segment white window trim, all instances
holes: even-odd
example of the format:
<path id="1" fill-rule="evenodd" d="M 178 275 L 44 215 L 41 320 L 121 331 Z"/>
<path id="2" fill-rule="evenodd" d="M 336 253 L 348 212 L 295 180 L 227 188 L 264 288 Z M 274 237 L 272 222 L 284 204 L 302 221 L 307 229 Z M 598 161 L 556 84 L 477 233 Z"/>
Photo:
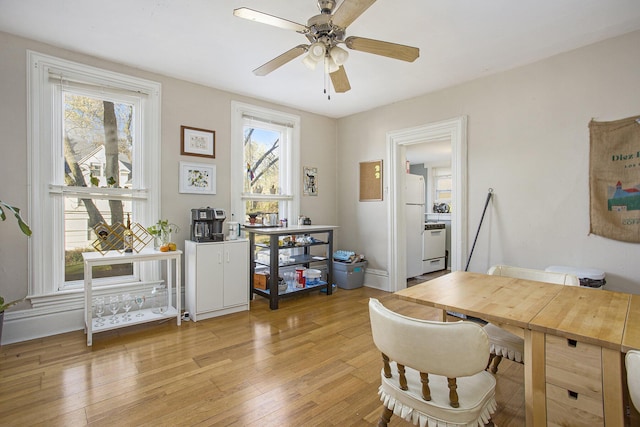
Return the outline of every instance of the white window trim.
<path id="1" fill-rule="evenodd" d="M 62 221 L 59 211 L 50 209 L 50 194 L 60 191 L 56 182 L 49 182 L 52 175 L 51 159 L 62 156 L 59 147 L 51 147 L 50 140 L 54 132 L 61 132 L 61 123 L 51 119 L 51 102 L 53 94 L 49 81 L 51 74 L 63 75 L 65 79 L 91 83 L 116 91 L 141 93 L 146 95 L 141 102 L 141 112 L 145 117 L 141 134 L 145 141 L 145 149 L 133 153 L 143 159 L 140 181 L 147 200 L 146 208 L 137 214 L 137 221 L 143 224 L 153 224 L 158 220 L 160 209 L 160 182 L 161 172 L 159 167 L 161 140 L 160 121 L 161 87 L 159 83 L 85 65 L 27 50 L 28 111 L 28 124 L 27 137 L 29 146 L 28 150 L 29 222 L 34 232 L 29 242 L 29 289 L 28 296 L 34 308 L 38 308 L 40 302 L 48 307 L 53 299 L 59 302 L 59 306 L 75 307 L 83 296 L 82 289 L 62 292 L 57 291 L 51 279 L 54 270 L 64 264 L 64 259 L 53 260 L 49 248 L 53 242 L 61 242 L 64 237 L 60 227 L 49 227 L 46 217 L 52 217 L 53 224 Z M 140 273 L 141 280 L 153 281 L 159 278 L 159 267 L 142 265 Z"/>
<path id="2" fill-rule="evenodd" d="M 243 202 L 246 198 L 255 199 L 263 198 L 272 200 L 276 199 L 290 201 L 291 205 L 289 223 L 292 224 L 292 219 L 298 217 L 300 210 L 301 175 L 300 160 L 300 116 L 284 113 L 274 110 L 235 101 L 231 101 L 231 174 L 230 178 L 231 194 L 231 211 L 230 220 L 244 223 L 244 219 L 240 213 L 244 212 L 244 206 Z M 245 169 L 237 166 L 243 163 L 243 145 L 236 142 L 243 137 L 243 116 L 249 116 L 268 121 L 290 125 L 292 129 L 291 140 L 288 145 L 289 149 L 286 155 L 291 156 L 291 195 L 269 196 L 250 195 L 250 198 L 243 194 Z"/>
<path id="3" fill-rule="evenodd" d="M 432 190 L 432 197 L 434 202 L 441 200 L 437 197 L 438 193 L 438 189 L 437 188 L 439 179 L 446 178 L 452 179 L 451 168 L 447 166 L 448 167 L 431 167 L 432 174 L 431 172 L 432 184 L 431 188 Z M 450 197 L 448 200 L 452 204 L 452 200 Z M 450 192 L 452 193 L 453 191 L 451 188 Z"/>

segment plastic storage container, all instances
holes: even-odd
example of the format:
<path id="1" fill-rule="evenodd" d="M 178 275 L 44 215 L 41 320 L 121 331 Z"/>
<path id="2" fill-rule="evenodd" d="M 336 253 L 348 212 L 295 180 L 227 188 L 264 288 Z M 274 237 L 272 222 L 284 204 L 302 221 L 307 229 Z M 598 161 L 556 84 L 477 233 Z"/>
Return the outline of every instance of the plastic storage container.
<path id="1" fill-rule="evenodd" d="M 334 280 L 338 287 L 342 289 L 352 289 L 362 287 L 364 282 L 364 277 L 367 261 L 352 263 L 346 263 L 337 261 L 333 261 L 333 272 Z"/>
<path id="2" fill-rule="evenodd" d="M 590 288 L 601 289 L 606 283 L 604 271 L 590 268 L 581 268 L 566 266 L 550 266 L 545 269 L 545 271 L 559 273 L 572 274 L 578 277 L 581 286 Z"/>

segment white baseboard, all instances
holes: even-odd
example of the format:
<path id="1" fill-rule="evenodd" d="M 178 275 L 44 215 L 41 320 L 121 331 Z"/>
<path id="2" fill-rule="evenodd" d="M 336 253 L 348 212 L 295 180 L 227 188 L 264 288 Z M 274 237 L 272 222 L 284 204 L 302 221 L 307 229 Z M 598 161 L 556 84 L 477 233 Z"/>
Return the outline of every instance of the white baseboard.
<path id="1" fill-rule="evenodd" d="M 25 310 L 21 312 L 21 316 L 8 316 L 8 314 L 15 314 L 5 312 L 5 316 L 2 334 L 2 345 L 25 341 L 68 332 L 80 330 L 84 329 L 84 320 L 83 322 L 84 310 L 81 308 L 64 311 L 45 313 L 34 313 L 38 310 Z M 28 312 L 34 312 L 29 315 Z"/>
<path id="2" fill-rule="evenodd" d="M 73 300 L 69 299 L 64 303 L 50 303 L 34 308 L 22 310 L 13 310 L 5 312 L 1 345 L 25 341 L 84 329 L 84 309 L 81 295 L 75 295 Z M 181 298 L 181 302 L 185 301 L 184 293 Z"/>
<path id="3" fill-rule="evenodd" d="M 388 272 L 383 270 L 378 270 L 367 268 L 365 271 L 365 278 L 364 282 L 365 286 L 384 291 L 390 292 L 391 286 L 390 288 L 389 277 Z"/>

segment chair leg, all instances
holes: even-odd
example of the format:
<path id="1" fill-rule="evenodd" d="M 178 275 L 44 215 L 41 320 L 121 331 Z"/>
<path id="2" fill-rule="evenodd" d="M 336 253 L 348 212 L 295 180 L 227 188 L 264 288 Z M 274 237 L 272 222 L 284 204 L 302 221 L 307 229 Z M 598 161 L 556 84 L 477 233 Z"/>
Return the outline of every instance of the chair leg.
<path id="1" fill-rule="evenodd" d="M 389 409 L 385 406 L 378 422 L 378 427 L 387 427 L 387 425 L 390 421 L 393 411 Z"/>
<path id="2" fill-rule="evenodd" d="M 495 358 L 495 354 L 491 353 L 490 353 L 488 362 L 486 367 L 485 370 L 490 370 L 491 365 L 494 358 Z"/>
<path id="3" fill-rule="evenodd" d="M 493 364 L 491 368 L 491 372 L 495 374 L 496 374 L 498 370 L 498 366 L 500 363 L 502 359 L 502 356 L 496 355 L 494 359 Z"/>

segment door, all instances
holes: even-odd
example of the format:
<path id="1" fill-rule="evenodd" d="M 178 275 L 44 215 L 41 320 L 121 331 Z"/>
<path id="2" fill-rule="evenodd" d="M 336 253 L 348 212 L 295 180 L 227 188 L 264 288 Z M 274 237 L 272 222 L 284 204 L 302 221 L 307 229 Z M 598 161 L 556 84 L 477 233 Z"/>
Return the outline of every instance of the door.
<path id="1" fill-rule="evenodd" d="M 423 260 L 428 260 L 434 258 L 438 258 L 445 257 L 446 247 L 446 229 L 444 228 L 436 229 L 424 230 L 423 249 Z"/>
<path id="2" fill-rule="evenodd" d="M 425 205 L 425 188 L 424 177 L 420 175 L 408 174 L 405 177 L 406 186 L 405 195 L 405 204 L 414 204 Z"/>
<path id="3" fill-rule="evenodd" d="M 247 240 L 233 242 L 225 242 L 224 247 L 224 290 L 223 301 L 224 307 L 246 304 L 249 299 L 249 245 Z"/>
<path id="4" fill-rule="evenodd" d="M 406 237 L 407 247 L 406 258 L 407 264 L 406 269 L 408 278 L 417 276 L 422 274 L 423 246 L 424 218 L 424 205 L 405 205 L 406 225 Z"/>
<path id="5" fill-rule="evenodd" d="M 222 308 L 223 300 L 223 271 L 224 267 L 223 260 L 223 244 L 201 243 L 197 245 L 196 274 L 196 307 L 197 313 L 202 313 Z"/>
<path id="6" fill-rule="evenodd" d="M 389 163 L 389 184 L 390 208 L 388 226 L 388 239 L 390 243 L 389 258 L 389 281 L 387 289 L 393 292 L 406 287 L 406 277 L 404 265 L 406 261 L 406 239 L 404 235 L 405 227 L 401 220 L 406 205 L 400 196 L 404 188 L 402 175 L 406 175 L 406 153 L 407 147 L 417 144 L 430 143 L 446 140 L 450 141 L 453 196 L 453 204 L 454 208 L 451 214 L 451 242 L 450 265 L 452 271 L 462 270 L 467 247 L 466 193 L 467 133 L 467 119 L 465 115 L 454 118 L 417 127 L 398 130 L 387 133 L 387 143 Z"/>

